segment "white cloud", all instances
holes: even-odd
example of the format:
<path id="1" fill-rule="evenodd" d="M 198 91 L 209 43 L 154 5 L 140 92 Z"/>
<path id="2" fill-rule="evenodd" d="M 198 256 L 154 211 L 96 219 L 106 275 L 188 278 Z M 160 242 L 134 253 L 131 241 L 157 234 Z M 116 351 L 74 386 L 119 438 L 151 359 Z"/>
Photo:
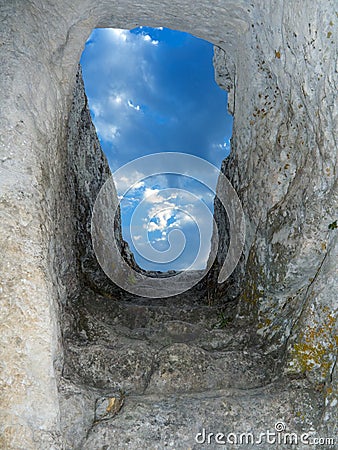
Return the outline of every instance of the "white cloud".
<path id="1" fill-rule="evenodd" d="M 129 107 L 137 111 L 140 111 L 141 107 L 140 109 L 140 105 L 134 105 L 129 99 L 128 102 L 127 101 Z"/>
<path id="2" fill-rule="evenodd" d="M 154 40 L 150 37 L 152 36 L 145 34 L 147 35 L 143 35 L 143 37 L 144 41 L 149 42 L 154 45 L 158 45 L 159 43 L 159 41 L 158 40 Z"/>
<path id="3" fill-rule="evenodd" d="M 225 141 L 223 144 L 213 144 L 213 148 L 217 148 L 218 149 L 223 150 L 227 148 L 227 145 Z"/>
<path id="4" fill-rule="evenodd" d="M 148 222 L 150 223 L 144 224 L 144 228 L 149 232 L 153 232 L 159 230 L 160 230 L 160 228 L 157 223 L 153 222 Z"/>
<path id="5" fill-rule="evenodd" d="M 143 187 L 144 187 L 145 183 L 142 181 L 139 182 L 133 185 L 133 189 L 132 187 L 133 190 L 140 189 Z"/>
<path id="6" fill-rule="evenodd" d="M 165 206 L 167 207 L 153 208 L 149 211 L 148 218 L 149 220 L 144 224 L 144 228 L 148 230 L 148 232 L 161 231 L 162 233 L 165 229 L 169 228 L 173 225 L 168 223 L 170 219 L 175 219 L 175 212 L 174 208 L 172 208 Z"/>
<path id="7" fill-rule="evenodd" d="M 159 203 L 165 204 L 170 206 L 174 206 L 174 204 L 173 203 L 169 203 L 169 200 L 174 200 L 178 198 L 179 194 L 176 192 L 169 192 L 165 190 L 167 188 L 164 188 L 163 194 L 161 194 L 161 190 L 156 188 L 148 187 L 146 187 L 144 191 L 143 199 L 147 202 L 152 203 L 154 204 Z"/>
<path id="8" fill-rule="evenodd" d="M 84 69 L 84 77 L 91 81 L 86 83 L 86 88 L 90 88 L 92 92 L 89 99 L 90 106 L 96 122 L 98 118 L 102 121 L 99 127 L 95 122 L 99 136 L 108 142 L 112 142 L 117 146 L 121 146 L 126 140 L 130 140 L 130 129 L 135 119 L 135 112 L 141 112 L 144 108 L 140 105 L 146 105 L 149 109 L 149 99 L 154 91 L 158 97 L 158 88 L 153 66 L 148 61 L 153 47 L 160 43 L 144 31 L 139 34 L 132 33 L 128 30 L 118 29 L 101 29 L 94 31 L 93 36 L 87 47 L 88 53 L 92 55 L 88 60 Z M 117 134 L 108 130 L 111 125 L 122 131 Z M 132 100 L 137 99 L 137 103 Z"/>
<path id="9" fill-rule="evenodd" d="M 174 228 L 178 228 L 182 229 L 195 223 L 199 226 L 211 230 L 210 217 L 204 217 L 206 214 L 206 206 L 197 195 L 192 197 L 190 193 L 182 191 L 177 192 L 163 191 L 159 189 L 150 187 L 146 187 L 143 192 L 143 201 L 149 204 L 150 208 L 146 211 L 147 217 L 144 221 L 144 228 L 149 232 L 153 232 L 158 231 L 162 232 Z"/>
<path id="10" fill-rule="evenodd" d="M 163 236 L 159 238 L 155 238 L 153 241 L 152 239 L 152 243 L 161 242 L 167 241 L 167 238 L 164 236 Z"/>
<path id="11" fill-rule="evenodd" d="M 123 100 L 123 94 L 114 94 L 109 97 L 109 102 L 113 104 L 120 105 L 122 105 L 121 104 Z"/>
<path id="12" fill-rule="evenodd" d="M 127 175 L 119 175 L 121 176 L 115 174 L 114 179 L 115 185 L 117 190 L 120 195 L 125 193 L 127 190 L 131 188 L 135 190 L 137 189 L 141 189 L 144 187 L 144 183 L 145 182 L 141 181 L 145 176 L 141 172 L 137 171 L 134 171 Z"/>
<path id="13" fill-rule="evenodd" d="M 151 259 L 152 255 L 149 245 L 149 237 L 151 238 L 150 242 L 160 251 L 166 252 L 168 244 L 168 235 L 174 228 L 182 230 L 187 240 L 186 246 L 187 250 L 183 259 L 179 258 L 175 264 L 175 269 L 185 269 L 192 263 L 198 249 L 198 241 L 201 243 L 200 253 L 191 267 L 193 269 L 201 269 L 205 268 L 209 255 L 212 230 L 212 222 L 206 213 L 206 206 L 198 196 L 193 197 L 187 192 L 181 191 L 161 190 L 157 187 L 147 186 L 147 180 L 142 191 L 137 193 L 142 199 L 144 216 L 140 220 L 144 232 L 140 231 L 135 233 L 139 237 L 133 240 L 137 245 L 142 247 L 144 252 L 144 256 Z M 195 221 L 198 229 L 191 234 L 191 227 Z M 176 238 L 170 243 L 176 248 Z"/>
<path id="14" fill-rule="evenodd" d="M 181 227 L 182 226 L 186 224 L 193 223 L 194 221 L 194 220 L 193 216 L 187 213 L 185 213 L 181 211 L 179 211 L 176 216 L 178 221 Z M 198 221 L 198 217 L 196 217 L 196 221 Z"/>
<path id="15" fill-rule="evenodd" d="M 122 29 L 118 29 L 109 28 L 107 29 L 107 33 L 109 33 L 114 40 L 119 41 L 125 42 L 127 41 L 128 33 L 129 33 L 128 30 Z"/>
<path id="16" fill-rule="evenodd" d="M 97 120 L 96 123 L 96 128 L 98 133 L 104 140 L 108 141 L 112 141 L 117 138 L 120 134 L 120 130 L 119 129 L 116 125 L 99 120 Z"/>
<path id="17" fill-rule="evenodd" d="M 144 191 L 143 198 L 145 200 L 148 202 L 153 203 L 161 203 L 165 201 L 165 199 L 160 195 L 159 194 L 160 190 L 158 189 L 157 189 L 146 187 Z"/>
<path id="18" fill-rule="evenodd" d="M 94 114 L 96 119 L 100 116 L 101 116 L 103 111 L 102 108 L 102 104 L 93 102 L 91 106 L 91 110 L 92 110 Z"/>

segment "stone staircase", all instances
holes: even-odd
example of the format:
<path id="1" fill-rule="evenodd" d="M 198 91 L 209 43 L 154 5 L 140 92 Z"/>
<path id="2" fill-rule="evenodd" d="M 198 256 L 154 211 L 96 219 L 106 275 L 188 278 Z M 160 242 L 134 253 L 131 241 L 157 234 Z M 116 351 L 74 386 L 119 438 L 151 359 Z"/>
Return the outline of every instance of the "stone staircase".
<path id="1" fill-rule="evenodd" d="M 263 440 L 253 445 L 244 439 L 259 439 L 260 434 L 268 431 L 277 433 L 274 426 L 281 421 L 286 427 L 286 431 L 307 432 L 318 420 L 320 396 L 313 392 L 305 379 L 291 380 L 278 376 L 274 359 L 265 353 L 258 344 L 254 333 L 234 321 L 235 305 L 230 304 L 225 307 L 204 304 L 202 293 L 194 292 L 166 299 L 150 299 L 126 297 L 118 301 L 87 292 L 73 304 L 68 327 L 65 332 L 65 361 L 61 384 L 63 429 L 68 449 L 106 450 L 133 449 L 258 448 L 277 448 Z M 243 444 L 224 443 L 224 438 L 219 437 L 220 443 L 214 440 L 217 433 L 251 433 L 253 437 L 243 437 Z M 278 448 L 293 448 L 281 442 Z M 310 448 L 299 442 L 297 448 Z"/>

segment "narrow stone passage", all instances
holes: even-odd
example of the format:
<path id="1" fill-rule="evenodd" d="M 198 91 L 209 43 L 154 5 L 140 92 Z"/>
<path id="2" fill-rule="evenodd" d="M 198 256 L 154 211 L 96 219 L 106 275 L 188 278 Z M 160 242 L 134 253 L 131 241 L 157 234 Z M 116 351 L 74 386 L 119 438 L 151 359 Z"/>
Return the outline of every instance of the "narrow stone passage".
<path id="1" fill-rule="evenodd" d="M 281 421 L 300 431 L 305 423 L 315 423 L 320 410 L 320 401 L 305 380 L 278 380 L 274 359 L 266 354 L 254 339 L 254 334 L 234 322 L 235 304 L 220 309 L 220 305 L 207 305 L 204 292 L 196 288 L 179 296 L 166 299 L 151 299 L 128 297 L 118 300 L 107 298 L 89 291 L 82 294 L 73 305 L 74 329 L 65 336 L 65 362 L 61 386 L 63 401 L 63 424 L 70 448 L 101 449 L 161 449 L 168 446 L 179 449 L 196 448 L 204 435 L 195 436 L 204 429 L 212 433 L 244 433 L 256 429 L 258 434 L 269 428 L 273 431 L 275 423 Z"/>
<path id="2" fill-rule="evenodd" d="M 260 434 L 270 432 L 277 439 L 276 425 L 299 436 L 314 429 L 319 437 L 324 436 L 323 421 L 326 407 L 323 400 L 323 388 L 320 383 L 315 384 L 301 371 L 286 371 L 283 335 L 268 317 L 263 323 L 256 310 L 258 298 L 268 298 L 261 289 L 259 280 L 263 272 L 251 256 L 243 283 L 236 277 L 218 293 L 217 276 L 219 267 L 214 267 L 205 279 L 188 291 L 174 297 L 166 297 L 160 287 L 161 298 L 144 298 L 131 296 L 110 282 L 100 268 L 91 247 L 90 227 L 92 206 L 101 185 L 109 175 L 108 167 L 101 151 L 89 113 L 80 75 L 78 74 L 72 113 L 69 125 L 68 152 L 88 178 L 71 174 L 72 185 L 82 200 L 81 204 L 75 203 L 77 255 L 76 265 L 80 284 L 67 299 L 61 319 L 62 323 L 64 356 L 59 387 L 62 434 L 67 450 L 126 449 L 162 449 L 168 447 L 176 449 L 200 448 L 204 444 L 209 448 L 219 448 L 220 443 L 207 435 L 221 433 L 227 436 L 251 433 L 254 444 L 250 448 L 267 449 L 272 447 Z M 286 328 L 291 315 L 283 308 L 281 313 L 276 315 L 276 320 Z M 135 262 L 128 248 L 119 236 L 123 255 L 134 268 Z M 90 153 L 93 148 L 97 150 L 90 163 L 82 156 Z M 309 443 L 297 441 L 297 449 L 309 449 Z M 274 336 L 273 341 L 266 339 L 267 324 Z M 290 448 L 290 442 L 281 442 L 277 448 Z M 226 243 L 226 231 L 224 226 L 221 230 L 221 239 Z M 91 180 L 92 189 L 88 190 L 86 180 Z M 219 214 L 216 219 L 223 224 L 223 217 Z M 245 442 L 236 448 L 248 448 Z M 91 168 L 94 164 L 96 170 L 94 178 Z M 151 277 L 164 277 L 154 272 Z M 186 277 L 194 276 L 193 272 L 187 272 Z M 176 276 L 171 283 L 180 283 Z"/>
<path id="3" fill-rule="evenodd" d="M 282 449 L 337 448 L 338 427 L 338 373 L 337 369 L 338 317 L 337 118 L 337 6 L 334 0 L 296 2 L 257 0 L 138 1 L 83 0 L 52 2 L 31 1 L 0 2 L 1 28 L 1 175 L 0 180 L 1 228 L 0 237 L 2 269 L 1 282 L 0 448 L 19 450 L 81 450 L 231 448 Z M 128 297 L 106 277 L 96 260 L 91 239 L 92 210 L 99 192 L 111 174 L 90 116 L 78 65 L 85 43 L 94 27 L 130 28 L 139 25 L 156 25 L 191 33 L 215 44 L 214 66 L 217 83 L 228 92 L 228 110 L 234 117 L 231 152 L 220 168 L 237 192 L 246 220 L 246 241 L 242 257 L 231 278 L 219 286 L 215 284 L 230 244 L 225 212 L 215 203 L 214 215 L 220 233 L 215 265 L 210 272 L 208 292 L 196 289 L 176 298 L 146 300 Z M 256 440 L 234 444 L 236 435 L 251 432 Z M 122 241 L 119 220 L 115 221 L 122 253 L 134 263 Z M 216 442 L 217 433 L 225 433 L 227 443 Z M 308 439 L 318 438 L 318 446 Z"/>

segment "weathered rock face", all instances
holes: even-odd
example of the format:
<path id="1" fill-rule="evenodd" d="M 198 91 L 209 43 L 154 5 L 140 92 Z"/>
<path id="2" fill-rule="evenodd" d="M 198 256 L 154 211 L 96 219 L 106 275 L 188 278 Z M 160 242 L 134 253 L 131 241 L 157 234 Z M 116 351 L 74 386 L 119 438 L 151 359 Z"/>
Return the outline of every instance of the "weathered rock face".
<path id="1" fill-rule="evenodd" d="M 35 0 L 6 2 L 0 1 L 2 22 L 1 33 L 1 167 L 2 247 L 1 362 L 1 448 L 30 449 L 61 448 L 71 435 L 80 442 L 95 420 L 95 401 L 113 396 L 108 387 L 128 383 L 134 389 L 149 388 L 149 395 L 142 406 L 137 399 L 130 399 L 130 415 L 118 416 L 114 430 L 100 423 L 88 436 L 85 448 L 96 448 L 103 443 L 119 448 L 119 432 L 134 443 L 128 448 L 140 448 L 137 423 L 145 423 L 144 440 L 147 449 L 155 432 L 159 443 L 154 448 L 175 437 L 175 426 L 181 423 L 175 446 L 187 433 L 187 423 L 198 424 L 200 414 L 208 418 L 205 423 L 232 424 L 236 431 L 246 409 L 245 422 L 254 428 L 278 407 L 282 418 L 306 417 L 298 429 L 313 423 L 322 435 L 332 436 L 336 433 L 338 376 L 336 367 L 337 329 L 337 231 L 334 225 L 337 212 L 337 46 L 337 8 L 333 0 L 296 2 L 236 1 L 167 1 L 121 2 L 79 0 L 41 3 Z M 216 51 L 215 61 L 218 83 L 229 91 L 229 110 L 235 115 L 231 154 L 222 169 L 239 193 L 247 221 L 247 239 L 244 257 L 233 277 L 218 292 L 222 300 L 237 299 L 234 327 L 245 341 L 262 337 L 268 362 L 274 356 L 277 367 L 265 372 L 255 362 L 255 352 L 250 352 L 250 380 L 266 401 L 264 408 L 254 395 L 248 403 L 236 393 L 236 408 L 229 406 L 212 422 L 215 403 L 196 391 L 228 388 L 219 398 L 230 404 L 229 391 L 241 365 L 242 344 L 234 349 L 236 356 L 233 376 L 228 358 L 221 355 L 217 363 L 203 352 L 230 342 L 228 332 L 212 341 L 210 323 L 189 317 L 186 324 L 179 323 L 180 305 L 174 315 L 163 312 L 157 315 L 145 305 L 137 305 L 129 320 L 140 320 L 141 310 L 147 324 L 112 330 L 108 323 L 99 328 L 97 310 L 89 314 L 80 294 L 86 284 L 115 296 L 120 295 L 96 268 L 89 242 L 88 219 L 95 195 L 109 173 L 97 141 L 80 88 L 73 97 L 79 58 L 86 38 L 96 25 L 126 28 L 141 24 L 178 28 L 211 41 L 222 49 Z M 117 343 L 110 356 L 125 358 L 127 368 L 146 361 L 142 354 L 151 359 L 142 373 L 121 373 L 108 362 L 103 343 L 114 330 Z M 172 397 L 155 404 L 150 395 L 163 392 L 169 395 L 177 384 L 183 389 L 181 406 Z M 74 337 L 73 357 L 64 361 L 63 343 Z M 138 344 L 140 353 L 123 351 L 141 332 L 146 334 Z M 298 381 L 279 381 L 270 391 L 263 385 L 276 377 L 282 380 L 283 374 Z M 96 345 L 100 344 L 96 370 L 84 357 L 96 354 Z M 200 405 L 204 402 L 199 414 L 184 414 L 194 401 Z M 217 207 L 216 216 L 226 239 L 226 221 Z M 211 289 L 216 292 L 217 265 L 210 277 Z M 207 338 L 196 338 L 196 328 L 208 329 Z M 172 346 L 169 352 L 157 348 L 157 342 Z M 218 264 L 224 259 L 225 246 L 219 251 Z M 307 417 L 301 402 L 313 408 Z M 156 328 L 167 319 L 166 332 Z M 184 375 L 189 373 L 194 381 L 189 384 Z M 108 313 L 108 319 L 114 321 L 115 312 Z M 155 322 L 149 327 L 148 313 Z"/>
<path id="2" fill-rule="evenodd" d="M 262 17 L 258 9 L 252 14 L 249 33 L 245 35 L 245 44 L 248 50 L 245 63 L 240 52 L 218 49 L 215 54 L 216 77 L 220 85 L 229 91 L 229 109 L 235 116 L 231 156 L 223 163 L 223 171 L 230 179 L 240 195 L 247 221 L 247 236 L 245 257 L 230 286 L 236 286 L 239 297 L 239 314 L 254 321 L 271 350 L 285 346 L 287 350 L 287 370 L 293 373 L 306 373 L 314 381 L 320 383 L 330 380 L 336 359 L 330 349 L 336 346 L 337 281 L 337 232 L 329 226 L 337 219 L 337 146 L 335 136 L 337 129 L 338 113 L 336 100 L 337 74 L 336 37 L 333 29 L 337 21 L 337 10 L 328 2 L 312 9 L 307 3 L 298 11 L 283 4 L 270 6 Z M 220 209 L 215 209 L 221 223 L 225 222 Z M 225 254 L 221 250 L 219 260 Z"/>
<path id="3" fill-rule="evenodd" d="M 59 202 L 61 208 L 65 202 L 70 206 L 70 213 L 68 217 L 61 213 L 57 215 L 66 222 L 56 227 L 64 232 L 67 225 L 72 224 L 72 229 L 67 232 L 67 241 L 63 240 L 61 236 L 55 241 L 63 244 L 65 248 L 54 251 L 59 257 L 57 264 L 61 267 L 64 262 L 68 262 L 69 266 L 60 273 L 65 275 L 64 283 L 68 288 L 73 285 L 71 280 L 80 280 L 80 285 L 93 286 L 98 290 L 119 298 L 120 289 L 114 285 L 102 270 L 95 256 L 92 244 L 91 231 L 91 223 L 94 204 L 100 190 L 104 184 L 112 176 L 107 161 L 102 151 L 90 114 L 80 68 L 77 74 L 72 104 L 67 125 L 67 157 L 65 167 L 66 179 L 63 195 Z M 127 244 L 122 238 L 120 213 L 118 209 L 114 224 L 115 232 L 121 253 L 133 268 L 137 266 Z M 73 260 L 69 260 L 66 255 L 69 251 L 73 256 Z M 72 296 L 72 290 L 68 290 L 68 299 Z"/>

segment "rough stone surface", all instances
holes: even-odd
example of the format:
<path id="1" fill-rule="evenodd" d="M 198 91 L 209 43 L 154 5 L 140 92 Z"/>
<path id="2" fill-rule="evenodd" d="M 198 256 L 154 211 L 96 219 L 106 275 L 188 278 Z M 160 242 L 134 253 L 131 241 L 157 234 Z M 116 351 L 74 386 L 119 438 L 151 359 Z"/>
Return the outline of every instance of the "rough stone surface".
<path id="1" fill-rule="evenodd" d="M 255 389 L 244 393 L 235 389 L 214 391 L 208 394 L 195 394 L 161 397 L 157 396 L 131 397 L 126 399 L 124 408 L 118 416 L 111 422 L 102 422 L 93 426 L 82 448 L 89 450 L 95 448 L 118 449 L 154 449 L 173 448 L 177 449 L 222 448 L 221 444 L 216 444 L 212 437 L 210 446 L 205 439 L 203 446 L 196 442 L 196 436 L 205 429 L 206 433 L 221 433 L 225 435 L 236 433 L 238 440 L 241 433 L 252 433 L 255 442 L 259 440 L 259 433 L 275 432 L 275 424 L 280 422 L 289 424 L 286 431 L 296 433 L 300 436 L 309 431 L 313 422 L 318 419 L 318 399 L 301 382 L 293 382 L 287 389 L 277 386 Z M 243 440 L 243 445 L 231 445 L 231 440 L 225 448 L 260 448 L 269 449 L 272 445 L 262 440 L 262 444 L 253 445 Z M 304 450 L 309 449 L 309 444 L 303 444 L 299 441 L 297 448 Z M 291 448 L 289 443 L 281 443 L 277 448 L 286 449 Z M 300 401 L 305 409 L 299 410 L 298 406 Z M 203 436 L 198 437 L 200 443 Z"/>
<path id="2" fill-rule="evenodd" d="M 301 10 L 289 8 L 287 2 L 271 3 L 264 18 L 255 10 L 251 18 L 251 31 L 246 37 L 246 46 L 251 49 L 244 63 L 241 53 L 218 49 L 215 54 L 216 77 L 221 86 L 230 91 L 229 108 L 235 115 L 231 155 L 223 164 L 222 171 L 228 176 L 239 193 L 246 216 L 247 234 L 245 257 L 229 282 L 222 286 L 221 293 L 227 297 L 236 295 L 239 301 L 238 315 L 254 322 L 257 329 L 271 351 L 287 352 L 286 371 L 295 374 L 304 374 L 315 383 L 331 383 L 336 360 L 333 350 L 337 345 L 337 232 L 328 226 L 337 219 L 338 192 L 337 187 L 337 138 L 338 112 L 336 99 L 337 77 L 337 10 L 332 2 L 323 2 L 320 7 L 312 7 L 306 2 Z M 216 219 L 221 223 L 226 223 L 222 212 L 216 202 Z M 224 248 L 218 255 L 219 263 L 224 257 Z M 221 242 L 227 242 L 226 232 Z"/>
<path id="3" fill-rule="evenodd" d="M 13 1 L 0 0 L 1 29 L 0 33 L 1 157 L 1 253 L 2 257 L 0 390 L 1 394 L 0 447 L 6 449 L 52 449 L 195 448 L 194 435 L 204 426 L 214 433 L 272 429 L 278 420 L 285 422 L 290 430 L 307 431 L 313 427 L 318 436 L 337 437 L 337 397 L 338 393 L 337 350 L 337 231 L 332 225 L 337 219 L 337 33 L 338 11 L 335 0 L 317 2 L 224 0 L 116 1 L 107 0 Z M 227 246 L 227 222 L 217 205 L 215 215 L 222 232 L 218 259 L 204 286 L 176 299 L 153 301 L 129 298 L 106 280 L 93 259 L 88 234 L 88 218 L 96 193 L 108 174 L 80 88 L 74 96 L 78 63 L 86 39 L 95 26 L 130 28 L 137 25 L 164 26 L 187 31 L 212 42 L 220 48 L 215 54 L 216 79 L 229 93 L 229 109 L 234 116 L 232 152 L 222 169 L 239 193 L 247 221 L 247 239 L 243 258 L 234 275 L 223 286 L 216 285 L 217 273 Z M 117 398 L 125 388 L 125 399 L 121 410 L 97 422 L 98 400 Z"/>
<path id="4" fill-rule="evenodd" d="M 91 224 L 93 208 L 98 194 L 101 188 L 111 175 L 107 160 L 102 151 L 90 114 L 80 68 L 76 76 L 75 88 L 73 94 L 73 99 L 67 126 L 67 150 L 66 179 L 67 183 L 64 187 L 67 198 L 67 202 L 70 206 L 70 217 L 66 216 L 68 226 L 72 224 L 72 229 L 67 232 L 68 240 L 64 241 L 60 238 L 57 242 L 63 243 L 63 250 L 57 249 L 55 253 L 59 256 L 57 263 L 61 268 L 63 263 L 68 262 L 68 266 L 60 273 L 65 277 L 64 284 L 68 286 L 73 284 L 68 278 L 81 280 L 82 284 L 95 287 L 95 289 L 110 295 L 119 296 L 121 290 L 112 283 L 102 270 L 95 256 L 92 244 L 91 231 Z M 136 268 L 136 264 L 127 244 L 122 238 L 120 213 L 118 209 L 114 224 L 115 231 L 119 247 L 121 252 L 130 265 Z M 73 259 L 69 260 L 66 255 L 71 246 Z M 57 227 L 65 232 L 66 222 Z M 68 298 L 76 291 L 68 291 Z M 66 217 L 59 213 L 59 217 Z"/>
<path id="5" fill-rule="evenodd" d="M 74 311 L 74 327 L 64 340 L 65 362 L 60 393 L 63 400 L 62 416 L 65 423 L 64 434 L 67 448 L 95 448 L 106 445 L 116 448 L 130 448 L 162 448 L 167 440 L 174 442 L 175 448 L 183 448 L 192 442 L 199 426 L 204 425 L 214 429 L 240 431 L 240 416 L 246 408 L 251 412 L 245 417 L 250 427 L 260 426 L 269 419 L 282 420 L 298 431 L 312 427 L 317 430 L 320 422 L 319 417 L 323 410 L 321 394 L 313 389 L 307 380 L 293 381 L 280 375 L 275 360 L 263 351 L 247 328 L 239 328 L 230 320 L 234 318 L 227 310 L 221 314 L 218 306 L 211 307 L 199 302 L 192 302 L 188 295 L 168 301 L 137 298 L 119 301 L 97 296 L 92 291 L 82 292 L 81 300 Z M 119 399 L 122 392 L 124 400 L 123 407 L 113 416 L 108 409 L 110 399 Z M 240 405 L 233 413 L 231 408 L 225 421 L 224 406 L 217 410 L 219 403 L 235 402 L 238 396 Z M 204 414 L 215 406 L 211 419 Z M 137 429 L 140 437 L 134 436 Z M 244 395 L 249 399 L 245 404 Z M 286 392 L 288 396 L 281 401 Z"/>

